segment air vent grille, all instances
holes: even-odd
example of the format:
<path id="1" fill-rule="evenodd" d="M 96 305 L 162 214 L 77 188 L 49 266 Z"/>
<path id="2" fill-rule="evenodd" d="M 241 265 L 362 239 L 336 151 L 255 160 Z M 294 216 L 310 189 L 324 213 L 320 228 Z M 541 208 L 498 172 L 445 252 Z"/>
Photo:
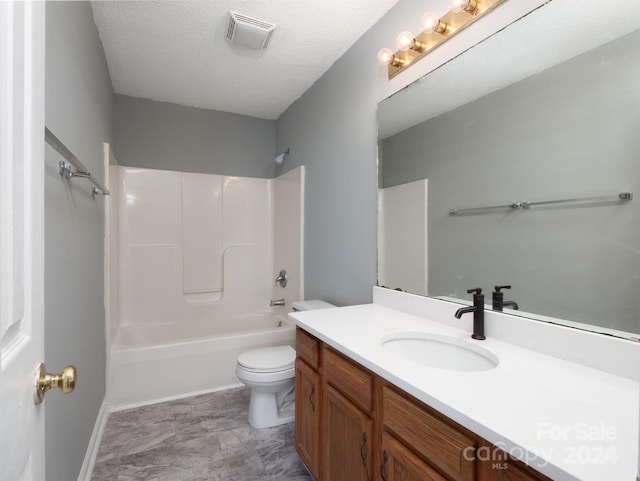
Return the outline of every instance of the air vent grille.
<path id="1" fill-rule="evenodd" d="M 276 25 L 268 22 L 257 19 L 235 12 L 229 12 L 229 21 L 226 33 L 226 38 L 233 43 L 242 46 L 258 50 L 265 49 L 269 43 Z"/>
<path id="2" fill-rule="evenodd" d="M 234 37 L 234 34 L 236 26 L 236 22 L 235 18 L 233 14 L 231 14 L 229 18 L 228 26 L 226 36 L 227 40 L 228 40 L 232 41 Z"/>

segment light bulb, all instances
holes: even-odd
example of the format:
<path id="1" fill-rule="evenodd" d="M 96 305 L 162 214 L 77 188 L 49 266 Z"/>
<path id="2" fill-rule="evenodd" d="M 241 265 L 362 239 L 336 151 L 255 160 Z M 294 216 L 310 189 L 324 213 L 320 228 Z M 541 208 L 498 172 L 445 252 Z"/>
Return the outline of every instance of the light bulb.
<path id="1" fill-rule="evenodd" d="M 388 48 L 383 48 L 378 52 L 377 56 L 380 63 L 384 65 L 388 65 L 393 63 L 395 58 L 394 53 Z"/>
<path id="2" fill-rule="evenodd" d="M 456 12 L 465 11 L 469 12 L 475 10 L 476 6 L 476 0 L 449 0 L 449 7 L 451 11 Z"/>
<path id="3" fill-rule="evenodd" d="M 433 12 L 427 12 L 422 16 L 421 21 L 421 26 L 424 31 L 429 32 L 434 32 L 437 28 L 440 22 L 439 17 Z"/>
<path id="4" fill-rule="evenodd" d="M 400 50 L 407 50 L 413 47 L 415 43 L 414 36 L 410 31 L 404 31 L 397 35 L 396 42 L 397 48 Z"/>
<path id="5" fill-rule="evenodd" d="M 450 0 L 449 3 L 449 9 L 455 12 L 459 12 L 463 10 L 468 7 L 469 1 L 470 0 Z"/>
<path id="6" fill-rule="evenodd" d="M 435 32 L 440 33 L 444 33 L 446 29 L 447 24 L 441 21 L 437 14 L 433 12 L 427 12 L 422 16 L 421 21 L 421 26 L 425 32 L 430 33 Z"/>

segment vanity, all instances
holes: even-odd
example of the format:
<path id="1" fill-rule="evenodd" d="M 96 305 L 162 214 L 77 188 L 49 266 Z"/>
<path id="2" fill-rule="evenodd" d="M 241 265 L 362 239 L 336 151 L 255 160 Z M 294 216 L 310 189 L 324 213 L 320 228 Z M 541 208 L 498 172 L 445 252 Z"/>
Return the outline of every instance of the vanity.
<path id="1" fill-rule="evenodd" d="M 636 480 L 638 461 L 639 385 L 633 375 L 640 376 L 640 345 L 626 340 L 609 338 L 561 326 L 548 325 L 503 313 L 486 313 L 486 341 L 471 340 L 471 319 L 453 319 L 458 304 L 375 287 L 373 304 L 289 314 L 297 327 L 296 352 L 296 449 L 316 481 L 371 480 L 381 481 L 462 480 Z M 406 350 L 389 349 L 389 340 L 414 339 L 454 339 L 456 343 L 480 347 L 481 357 L 490 352 L 489 364 L 473 371 L 469 364 L 432 366 L 431 361 L 416 357 Z M 631 372 L 610 372 L 615 365 L 585 366 L 580 360 L 597 342 L 604 358 L 622 356 L 636 366 Z M 565 335 L 573 336 L 575 348 L 564 348 L 564 360 L 543 343 Z M 533 340 L 541 344 L 533 349 L 525 344 Z M 457 357 L 443 352 L 440 358 Z"/>
<path id="2" fill-rule="evenodd" d="M 640 174 L 637 137 L 640 22 L 635 1 L 552 0 L 378 103 L 378 240 L 377 283 L 371 304 L 289 314 L 297 329 L 296 392 L 296 448 L 316 481 L 529 480 L 633 481 L 639 479 L 640 303 L 639 208 Z M 484 309 L 484 341 L 480 330 L 472 327 L 469 293 L 475 290 L 474 313 L 481 304 L 479 288 L 494 292 L 492 305 Z"/>

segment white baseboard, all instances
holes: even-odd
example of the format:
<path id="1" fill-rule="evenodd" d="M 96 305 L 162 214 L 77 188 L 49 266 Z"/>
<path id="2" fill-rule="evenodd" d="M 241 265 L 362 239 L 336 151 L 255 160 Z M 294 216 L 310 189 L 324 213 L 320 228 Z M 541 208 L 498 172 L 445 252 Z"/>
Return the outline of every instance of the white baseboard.
<path id="1" fill-rule="evenodd" d="M 234 383 L 229 385 L 219 386 L 214 388 L 190 392 L 177 395 L 147 400 L 133 403 L 117 404 L 110 404 L 108 408 L 109 412 L 115 412 L 166 402 L 172 401 L 189 397 L 221 391 L 232 389 L 244 386 L 244 383 Z"/>
<path id="2" fill-rule="evenodd" d="M 78 481 L 90 481 L 102 436 L 108 417 L 108 412 L 106 402 L 104 399 L 98 413 L 92 434 L 87 448 L 82 466 L 78 477 Z"/>

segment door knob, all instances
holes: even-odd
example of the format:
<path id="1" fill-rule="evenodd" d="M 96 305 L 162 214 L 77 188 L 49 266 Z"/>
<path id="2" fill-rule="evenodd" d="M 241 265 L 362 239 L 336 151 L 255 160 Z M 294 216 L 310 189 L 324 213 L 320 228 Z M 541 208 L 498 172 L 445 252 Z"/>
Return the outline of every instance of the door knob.
<path id="1" fill-rule="evenodd" d="M 77 371 L 75 366 L 71 365 L 65 367 L 60 374 L 57 375 L 46 372 L 46 368 L 44 363 L 40 363 L 37 369 L 36 378 L 36 383 L 34 397 L 35 404 L 40 404 L 44 399 L 45 393 L 52 388 L 59 388 L 63 393 L 67 394 L 73 391 L 75 386 Z"/>

